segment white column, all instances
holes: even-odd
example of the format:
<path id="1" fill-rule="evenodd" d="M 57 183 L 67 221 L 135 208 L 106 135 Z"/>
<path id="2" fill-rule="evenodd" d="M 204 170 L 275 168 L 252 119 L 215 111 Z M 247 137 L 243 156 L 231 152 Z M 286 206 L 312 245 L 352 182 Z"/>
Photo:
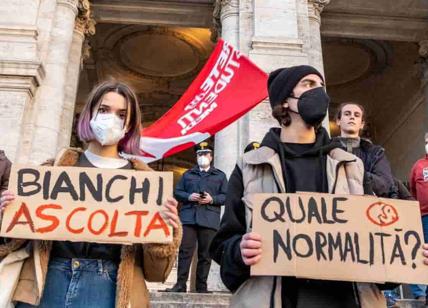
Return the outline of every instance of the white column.
<path id="1" fill-rule="evenodd" d="M 248 6 L 252 6 L 253 21 L 252 24 L 247 24 L 247 28 L 241 30 L 247 32 L 252 32 L 252 35 L 246 35 L 246 42 L 240 42 L 244 45 L 251 46 L 249 53 L 250 59 L 258 65 L 268 73 L 278 68 L 308 63 L 308 56 L 305 52 L 306 37 L 303 33 L 308 31 L 303 30 L 302 20 L 307 23 L 307 9 L 305 0 L 305 7 L 302 7 L 302 0 L 296 0 L 268 1 L 258 0 L 252 1 L 246 0 Z M 272 111 L 268 100 L 265 100 L 253 109 L 248 116 L 248 141 L 257 141 L 261 142 L 264 136 L 271 127 L 278 126 L 278 122 L 271 115 Z"/>
<path id="2" fill-rule="evenodd" d="M 82 54 L 84 47 L 84 42 L 87 37 L 95 34 L 95 22 L 92 16 L 89 0 L 80 0 L 79 10 L 73 34 L 69 55 L 69 59 L 64 90 L 64 100 L 61 118 L 59 135 L 58 139 L 57 150 L 58 151 L 62 148 L 70 146 L 70 142 L 74 117 L 75 106 L 81 68 L 84 58 L 89 55 Z"/>
<path id="3" fill-rule="evenodd" d="M 320 15 L 324 7 L 329 4 L 330 0 L 308 0 L 308 10 L 309 32 L 310 36 L 308 53 L 309 59 L 309 64 L 315 67 L 322 73 L 324 72 L 323 63 L 322 51 L 320 30 L 321 20 Z"/>
<path id="4" fill-rule="evenodd" d="M 322 54 L 321 38 L 320 29 L 321 23 L 321 19 L 320 15 L 324 7 L 329 4 L 330 0 L 308 0 L 308 10 L 309 32 L 310 36 L 308 53 L 309 57 L 309 64 L 315 67 L 324 75 L 323 59 Z M 328 113 L 322 124 L 327 130 L 329 133 L 329 116 Z"/>
<path id="5" fill-rule="evenodd" d="M 240 138 L 239 133 L 241 124 L 239 120 L 235 122 L 216 134 L 215 139 L 214 166 L 224 172 L 225 172 L 228 179 L 236 164 L 236 162 L 240 154 Z M 237 49 L 239 49 L 239 0 L 219 0 L 217 5 L 221 5 L 220 10 L 221 32 L 221 37 Z M 221 280 L 220 273 L 220 268 L 217 263 L 212 262 L 207 284 L 208 284 L 208 289 L 214 291 L 228 291 Z M 221 215 L 225 212 L 223 207 Z"/>
<path id="6" fill-rule="evenodd" d="M 216 0 L 222 4 L 220 17 L 222 38 L 231 43 L 258 65 L 267 72 L 283 67 L 306 64 L 312 65 L 323 71 L 320 32 L 320 13 L 323 7 L 330 0 L 283 0 L 279 1 L 263 0 Z M 272 118 L 270 105 L 267 100 L 258 105 L 238 122 L 230 126 L 216 135 L 216 141 L 215 165 L 229 175 L 235 166 L 236 160 L 243 151 L 244 146 L 250 141 L 261 141 L 270 127 L 278 126 L 277 121 Z M 326 121 L 328 129 L 328 118 Z"/>
<path id="7" fill-rule="evenodd" d="M 57 0 L 57 7 L 50 36 L 49 47 L 45 63 L 46 78 L 40 89 L 40 92 L 36 100 L 37 114 L 32 142 L 32 151 L 30 161 L 34 163 L 40 163 L 47 159 L 55 156 L 57 148 L 58 137 L 60 129 L 60 124 L 65 94 L 64 90 L 66 81 L 68 61 L 77 12 L 78 0 Z"/>
<path id="8" fill-rule="evenodd" d="M 48 53 L 49 48 L 49 44 L 51 31 L 55 17 L 57 5 L 57 0 L 41 0 L 37 20 L 38 37 L 37 41 L 39 52 L 39 56 L 42 61 L 45 61 Z"/>
<path id="9" fill-rule="evenodd" d="M 239 138 L 238 123 L 235 122 L 216 134 L 215 139 L 215 146 L 214 161 L 215 167 L 223 171 L 229 177 L 235 166 L 239 153 Z M 222 27 L 221 36 L 224 40 L 231 44 L 236 48 L 239 49 L 239 0 L 231 0 L 229 1 L 221 1 L 222 5 L 220 18 Z"/>
<path id="10" fill-rule="evenodd" d="M 57 148 L 57 152 L 64 147 L 68 147 L 70 143 L 74 115 L 75 103 L 77 92 L 81 63 L 82 46 L 84 41 L 84 34 L 76 28 L 73 33 L 73 38 L 70 50 L 68 68 L 67 66 L 66 83 L 64 89 L 64 99 L 61 117 L 60 125 Z"/>
<path id="11" fill-rule="evenodd" d="M 314 65 L 322 71 L 322 57 L 320 33 L 319 29 L 320 19 L 319 14 L 323 6 L 328 3 L 328 0 L 285 0 L 279 1 L 241 0 L 242 11 L 246 12 L 245 29 L 240 29 L 240 34 L 245 33 L 242 37 L 241 46 L 250 46 L 249 55 L 251 59 L 268 73 L 278 68 L 306 64 Z M 277 121 L 272 118 L 270 105 L 267 101 L 260 104 L 249 113 L 248 120 L 248 140 L 260 141 L 271 126 L 278 126 Z M 252 22 L 248 21 L 252 18 Z"/>

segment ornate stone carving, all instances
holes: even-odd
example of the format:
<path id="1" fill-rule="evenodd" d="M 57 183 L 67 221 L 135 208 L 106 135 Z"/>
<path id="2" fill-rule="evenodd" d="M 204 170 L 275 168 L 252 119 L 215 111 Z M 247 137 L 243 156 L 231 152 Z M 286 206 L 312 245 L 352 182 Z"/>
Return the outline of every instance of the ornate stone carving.
<path id="1" fill-rule="evenodd" d="M 58 0 L 58 4 L 62 5 L 63 4 L 67 5 L 76 6 L 78 5 L 78 1 L 80 0 Z"/>
<path id="2" fill-rule="evenodd" d="M 211 28 L 211 41 L 216 42 L 221 35 L 221 21 L 220 17 L 221 11 L 221 4 L 222 0 L 216 0 L 214 4 L 213 16 L 213 20 L 212 22 L 213 24 Z"/>
<path id="3" fill-rule="evenodd" d="M 311 15 L 317 19 L 320 20 L 320 15 L 325 6 L 329 4 L 331 0 L 308 0 L 308 6 L 310 15 Z"/>
<path id="4" fill-rule="evenodd" d="M 226 14 L 231 13 L 231 11 L 235 12 L 239 12 L 238 7 L 239 9 L 239 4 L 237 0 L 215 0 L 214 4 L 213 17 L 213 25 L 211 29 L 211 41 L 216 42 L 219 37 L 221 36 L 222 28 L 222 19 L 224 19 Z"/>
<path id="5" fill-rule="evenodd" d="M 91 54 L 91 47 L 88 40 L 88 37 L 94 35 L 96 31 L 95 27 L 96 23 L 92 13 L 90 1 L 88 0 L 79 0 L 78 5 L 78 13 L 76 17 L 75 26 L 75 30 L 81 33 L 85 38 L 82 47 L 82 51 L 81 64 L 90 58 Z"/>
<path id="6" fill-rule="evenodd" d="M 96 23 L 93 17 L 91 6 L 89 0 L 79 0 L 78 5 L 78 13 L 76 17 L 76 21 L 75 28 L 86 36 L 93 35 L 95 34 L 95 27 Z"/>
<path id="7" fill-rule="evenodd" d="M 78 8 L 78 1 L 80 0 L 58 0 L 58 5 L 68 6 L 71 9 L 76 13 L 77 13 Z"/>
<path id="8" fill-rule="evenodd" d="M 82 66 L 84 62 L 85 63 L 91 58 L 92 52 L 92 47 L 91 47 L 88 39 L 85 39 L 82 45 L 81 63 Z"/>
<path id="9" fill-rule="evenodd" d="M 428 83 L 428 40 L 423 40 L 419 42 L 419 52 L 420 58 L 418 62 L 419 62 L 419 75 L 421 79 L 422 79 L 424 83 Z"/>
<path id="10" fill-rule="evenodd" d="M 424 58 L 427 59 L 428 57 L 428 40 L 424 40 L 419 42 L 419 55 Z"/>

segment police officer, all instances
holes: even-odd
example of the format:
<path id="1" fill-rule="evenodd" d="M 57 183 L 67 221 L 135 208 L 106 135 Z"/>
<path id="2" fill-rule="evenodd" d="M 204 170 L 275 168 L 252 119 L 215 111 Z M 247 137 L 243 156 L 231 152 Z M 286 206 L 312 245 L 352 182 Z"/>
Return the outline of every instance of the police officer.
<path id="1" fill-rule="evenodd" d="M 211 263 L 211 259 L 209 256 L 209 249 L 211 242 L 219 227 L 220 219 L 220 207 L 224 204 L 227 190 L 227 180 L 225 174 L 211 165 L 213 158 L 213 148 L 206 142 L 202 142 L 195 147 L 197 161 L 197 165 L 185 172 L 177 185 L 174 193 L 175 197 L 182 205 L 179 214 L 183 227 L 183 237 L 179 252 L 177 281 L 174 287 L 164 290 L 168 292 L 187 292 L 186 286 L 193 254 L 197 242 L 198 245 L 198 260 L 196 272 L 196 292 L 201 293 L 208 293 L 207 286 L 207 279 Z"/>

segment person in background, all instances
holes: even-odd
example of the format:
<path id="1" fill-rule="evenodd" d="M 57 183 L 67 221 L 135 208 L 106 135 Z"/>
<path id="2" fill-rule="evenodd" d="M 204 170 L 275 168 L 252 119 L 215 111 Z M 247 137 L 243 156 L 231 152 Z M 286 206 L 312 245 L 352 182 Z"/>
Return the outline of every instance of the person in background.
<path id="1" fill-rule="evenodd" d="M 422 224 L 425 242 L 426 244 L 428 241 L 428 132 L 424 135 L 425 147 L 425 156 L 417 161 L 416 161 L 411 170 L 409 177 L 409 181 L 410 191 L 413 197 L 418 201 L 419 201 L 421 214 Z M 428 294 L 427 286 L 415 285 L 411 285 L 410 287 L 415 298 L 419 300 L 425 301 L 428 306 L 427 298 Z"/>
<path id="2" fill-rule="evenodd" d="M 181 178 L 176 187 L 174 194 L 177 200 L 182 203 L 179 213 L 181 221 L 183 225 L 183 237 L 179 252 L 177 280 L 176 284 L 171 288 L 164 290 L 167 292 L 187 292 L 187 282 L 191 263 L 196 244 L 198 248 L 198 259 L 196 271 L 196 281 L 195 285 L 197 293 L 209 293 L 207 286 L 207 280 L 211 263 L 211 259 L 209 255 L 209 249 L 211 242 L 219 227 L 221 206 L 225 203 L 225 199 L 227 190 L 227 182 L 226 175 L 220 170 L 212 166 L 213 156 L 213 148 L 206 142 L 202 142 L 195 147 L 197 164 L 193 168 L 186 171 Z"/>
<path id="3" fill-rule="evenodd" d="M 343 149 L 359 157 L 364 162 L 365 178 L 366 191 L 373 191 L 378 197 L 393 198 L 397 198 L 398 194 L 391 168 L 386 156 L 385 151 L 381 146 L 375 145 L 370 141 L 359 136 L 365 125 L 366 116 L 364 107 L 360 104 L 353 102 L 345 102 L 339 106 L 336 117 L 336 123 L 340 128 L 341 133 L 340 137 L 334 138 L 334 141 L 339 141 Z"/>

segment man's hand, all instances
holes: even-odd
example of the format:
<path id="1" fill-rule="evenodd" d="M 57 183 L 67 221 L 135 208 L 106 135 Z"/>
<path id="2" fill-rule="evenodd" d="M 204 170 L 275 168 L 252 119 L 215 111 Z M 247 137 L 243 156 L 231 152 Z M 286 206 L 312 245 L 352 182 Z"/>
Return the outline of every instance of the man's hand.
<path id="1" fill-rule="evenodd" d="M 422 253 L 424 257 L 423 262 L 426 265 L 428 265 L 428 244 L 423 244 L 422 247 Z"/>
<path id="2" fill-rule="evenodd" d="M 213 203 L 213 199 L 211 195 L 209 193 L 205 192 L 204 193 L 204 197 L 198 202 L 201 204 L 211 204 Z"/>
<path id="3" fill-rule="evenodd" d="M 249 266 L 253 265 L 259 262 L 261 258 L 262 248 L 261 236 L 256 233 L 252 232 L 250 233 L 246 233 L 242 238 L 240 245 L 241 255 L 244 263 Z"/>
<path id="4" fill-rule="evenodd" d="M 202 200 L 199 193 L 193 193 L 189 196 L 188 200 L 190 201 L 199 202 Z"/>

